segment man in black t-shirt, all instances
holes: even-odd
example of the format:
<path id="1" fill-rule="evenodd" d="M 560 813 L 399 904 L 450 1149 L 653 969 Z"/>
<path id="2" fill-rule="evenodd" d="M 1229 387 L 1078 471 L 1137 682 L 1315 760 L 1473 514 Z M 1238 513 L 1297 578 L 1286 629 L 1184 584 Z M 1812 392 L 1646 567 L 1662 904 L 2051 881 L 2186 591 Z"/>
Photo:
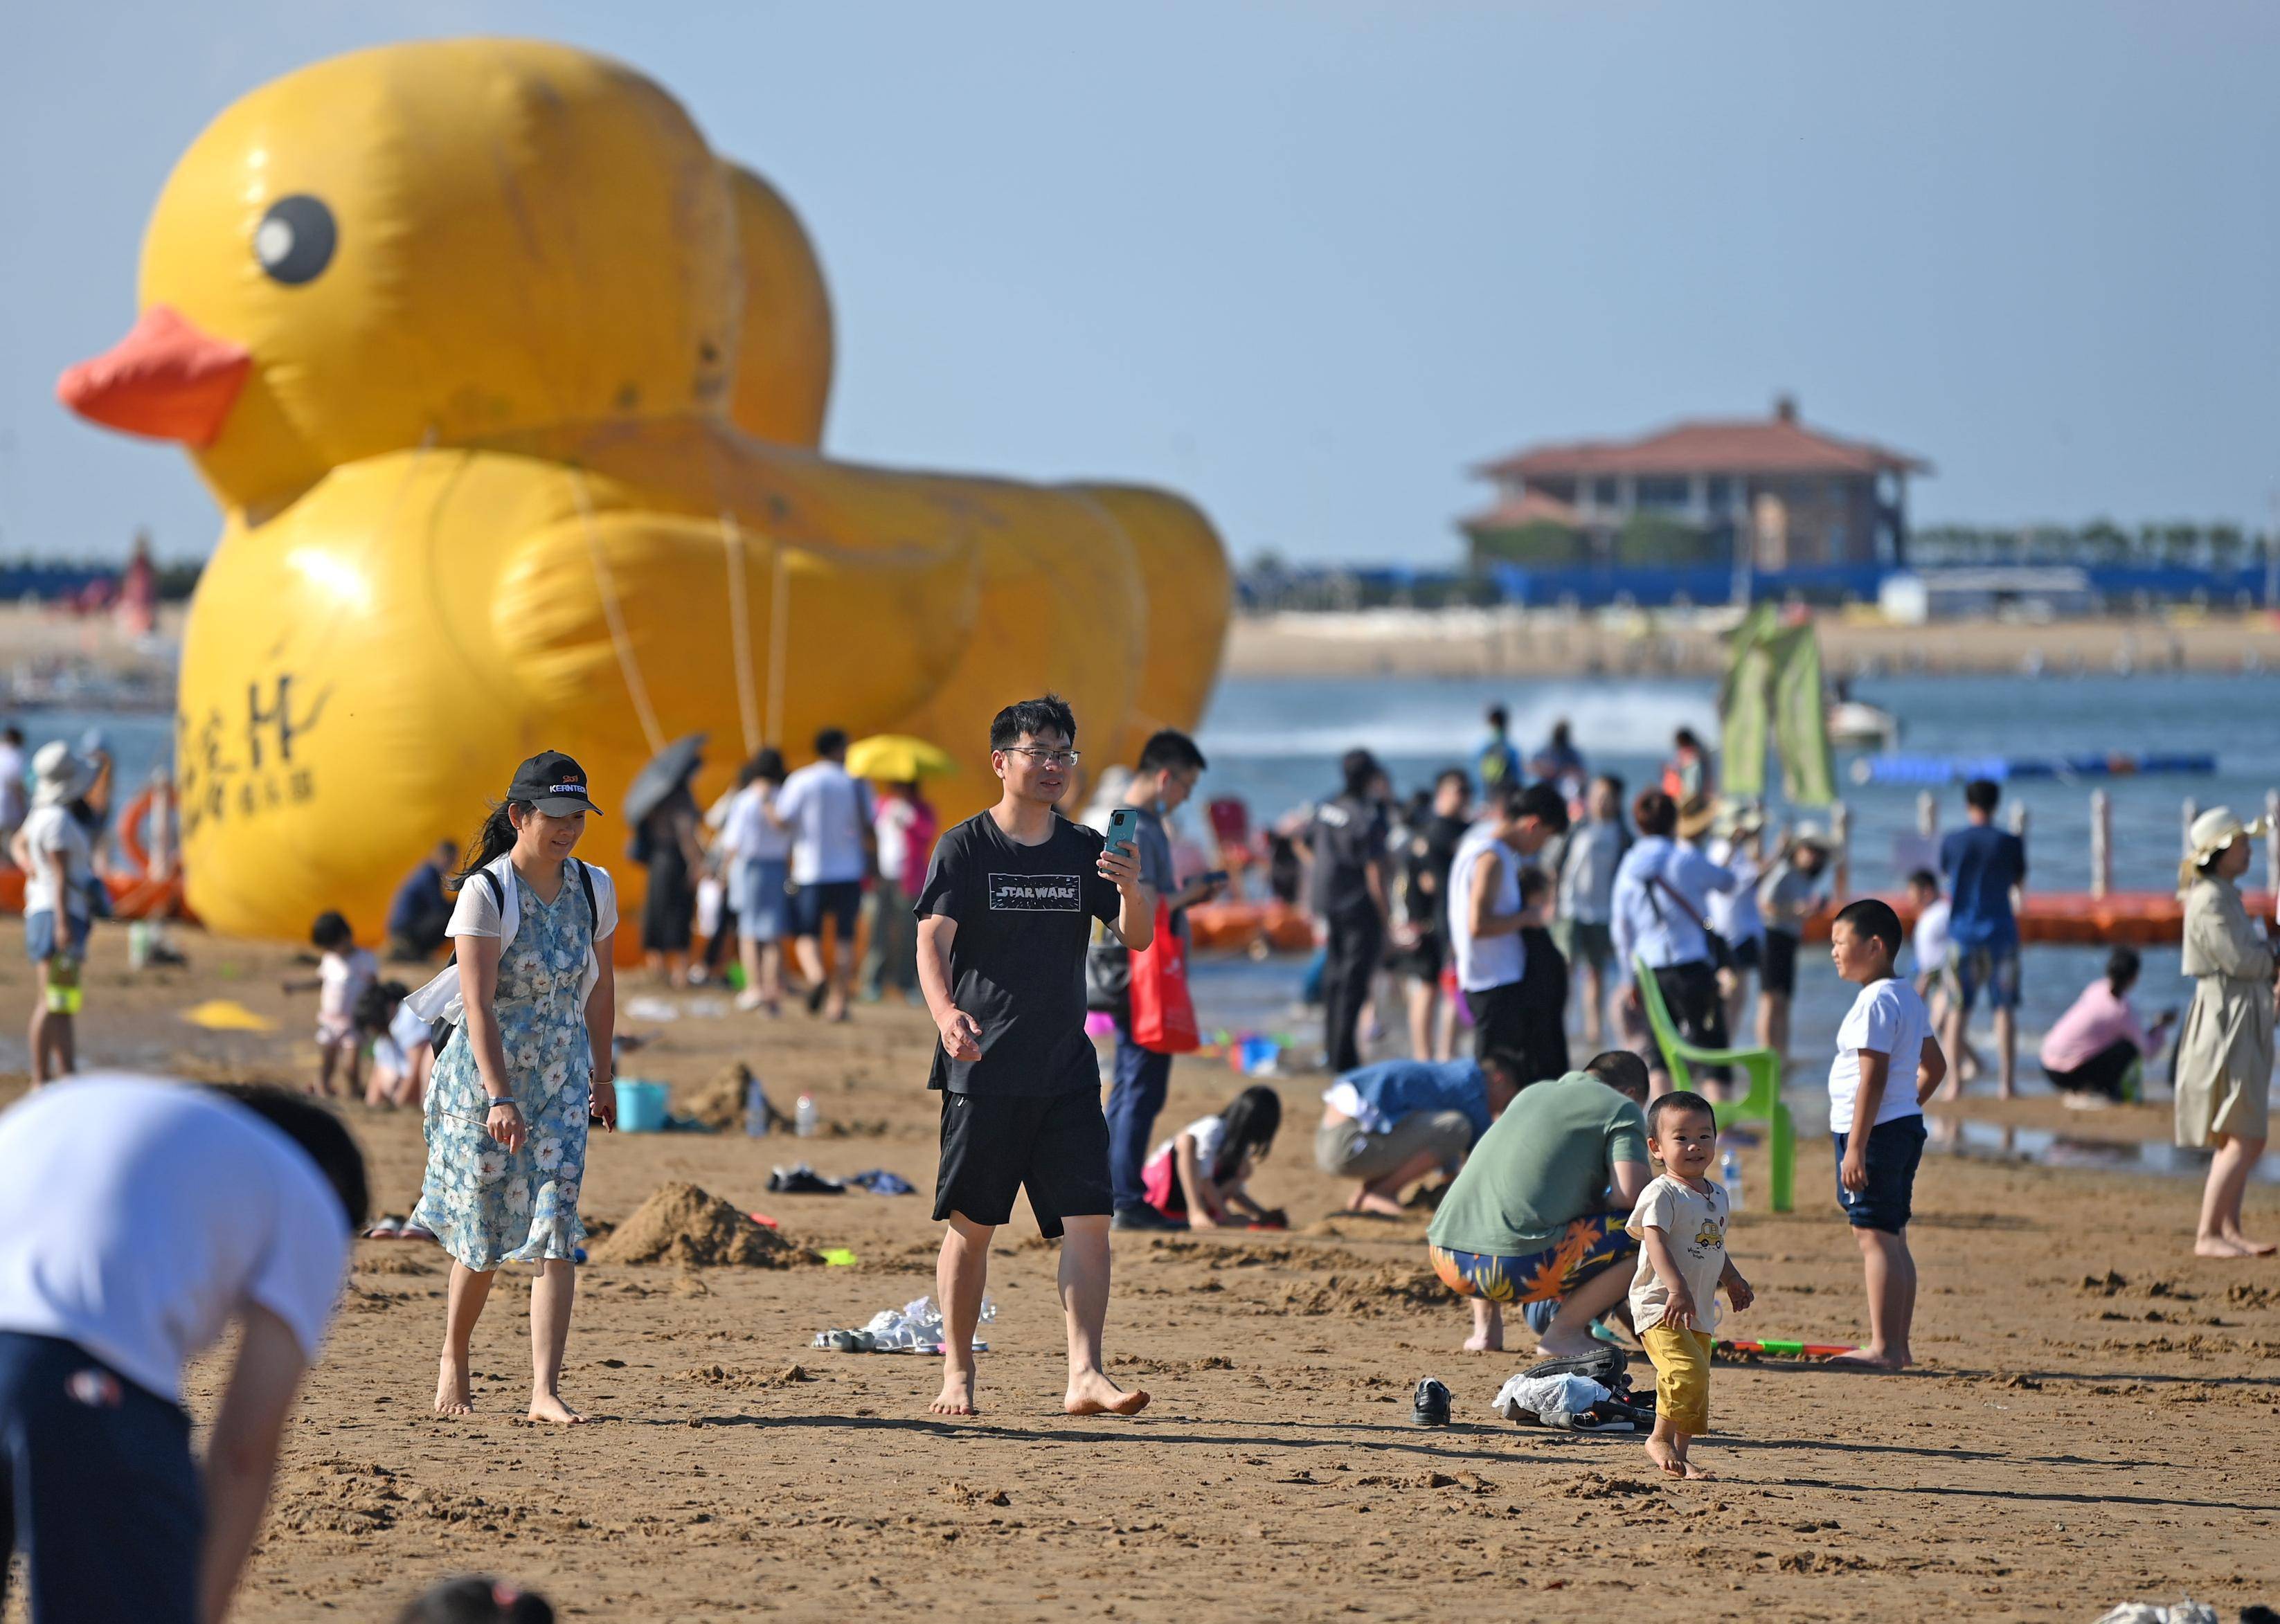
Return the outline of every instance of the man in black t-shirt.
<path id="1" fill-rule="evenodd" d="M 1325 1067 L 1340 1074 L 1361 1065 L 1356 1031 L 1382 960 L 1388 934 L 1389 898 L 1386 879 L 1388 820 L 1383 801 L 1385 774 L 1370 751 L 1356 749 L 1342 758 L 1344 793 L 1318 806 L 1310 833 L 1313 855 L 1313 911 L 1323 935 L 1327 955 L 1321 984 L 1325 1014 Z"/>
<path id="2" fill-rule="evenodd" d="M 1100 1346 L 1109 1290 L 1112 1196 L 1098 1059 L 1086 1031 L 1085 962 L 1092 919 L 1107 923 L 1128 949 L 1144 949 L 1152 938 L 1154 899 L 1140 881 L 1136 851 L 1106 849 L 1102 835 L 1062 819 L 1056 811 L 1077 765 L 1075 718 L 1065 702 L 1051 695 L 1001 710 L 990 727 L 991 765 L 1005 787 L 999 803 L 944 835 L 917 904 L 920 983 L 940 1034 L 928 1087 L 944 1092 L 936 1219 L 948 1224 L 936 1274 L 945 1323 L 945 1384 L 931 1409 L 944 1414 L 974 1414 L 973 1337 L 983 1297 L 992 1230 L 1010 1219 L 1015 1193 L 1025 1188 L 1043 1235 L 1063 1240 L 1059 1283 L 1067 1319 L 1070 1373 L 1064 1408 L 1071 1414 L 1135 1413 L 1149 1401 L 1145 1391 L 1123 1392 L 1103 1374 Z"/>

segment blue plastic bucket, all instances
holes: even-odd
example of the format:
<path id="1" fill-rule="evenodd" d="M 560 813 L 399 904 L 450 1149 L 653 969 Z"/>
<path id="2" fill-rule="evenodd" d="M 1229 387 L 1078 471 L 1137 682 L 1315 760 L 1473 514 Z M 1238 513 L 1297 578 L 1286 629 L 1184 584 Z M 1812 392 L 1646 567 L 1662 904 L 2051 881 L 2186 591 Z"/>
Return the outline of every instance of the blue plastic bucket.
<path id="1" fill-rule="evenodd" d="M 666 1120 L 669 1092 L 668 1085 L 660 1082 L 621 1080 L 614 1081 L 620 1132 L 651 1133 L 660 1131 Z"/>

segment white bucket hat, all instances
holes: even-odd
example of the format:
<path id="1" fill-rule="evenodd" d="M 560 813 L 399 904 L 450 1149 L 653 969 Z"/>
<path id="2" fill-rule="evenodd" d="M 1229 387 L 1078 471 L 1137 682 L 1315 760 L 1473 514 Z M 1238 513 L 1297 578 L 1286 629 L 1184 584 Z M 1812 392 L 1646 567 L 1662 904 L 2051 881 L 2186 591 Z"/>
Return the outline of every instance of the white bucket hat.
<path id="1" fill-rule="evenodd" d="M 58 739 L 41 747 L 33 757 L 32 767 L 35 781 L 33 800 L 35 806 L 70 804 L 84 791 L 93 774 L 88 764 L 72 752 L 67 743 Z"/>
<path id="2" fill-rule="evenodd" d="M 2262 818 L 2245 824 L 2228 806 L 2215 806 L 2199 814 L 2190 827 L 2187 836 L 2189 850 L 2180 869 L 2180 887 L 2189 887 L 2209 858 L 2230 845 L 2237 838 L 2253 838 L 2265 830 Z"/>

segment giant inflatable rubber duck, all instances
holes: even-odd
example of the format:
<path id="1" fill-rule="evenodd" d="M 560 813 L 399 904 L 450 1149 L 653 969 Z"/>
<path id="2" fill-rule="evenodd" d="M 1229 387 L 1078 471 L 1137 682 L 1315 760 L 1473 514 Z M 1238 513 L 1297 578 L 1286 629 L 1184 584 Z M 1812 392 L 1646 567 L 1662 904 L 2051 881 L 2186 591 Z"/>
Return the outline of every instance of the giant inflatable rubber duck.
<path id="1" fill-rule="evenodd" d="M 818 727 L 918 734 L 971 765 L 941 797 L 956 812 L 988 799 L 987 721 L 1005 702 L 1053 689 L 1072 700 L 1091 761 L 1129 760 L 1149 729 L 1195 725 L 1216 673 L 1229 600 L 1224 553 L 1206 519 L 1178 496 L 1120 484 L 1055 487 L 854 466 L 819 452 L 832 366 L 831 313 L 819 264 L 796 215 L 760 177 L 723 162 L 666 91 L 623 65 L 550 42 L 470 39 L 387 46 L 319 63 L 257 89 L 222 112 L 183 155 L 159 196 L 142 250 L 138 324 L 114 350 L 64 374 L 60 397 L 92 421 L 186 444 L 226 514 L 184 633 L 176 743 L 189 904 L 219 931 L 294 939 L 327 907 L 376 934 L 391 888 L 438 836 L 464 834 L 520 758 L 548 745 L 579 754 L 606 805 L 667 738 L 711 733 L 718 784 L 744 744 L 780 741 L 797 761 Z"/>

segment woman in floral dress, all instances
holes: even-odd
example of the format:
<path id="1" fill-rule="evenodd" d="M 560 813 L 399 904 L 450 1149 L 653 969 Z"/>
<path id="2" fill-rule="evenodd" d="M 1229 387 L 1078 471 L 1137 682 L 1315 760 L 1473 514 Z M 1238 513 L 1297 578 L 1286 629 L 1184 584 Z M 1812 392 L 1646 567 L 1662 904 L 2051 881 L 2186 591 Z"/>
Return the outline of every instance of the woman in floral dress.
<path id="1" fill-rule="evenodd" d="M 420 997 L 434 996 L 458 1027 L 436 1059 L 425 1104 L 426 1172 L 415 1217 L 453 1257 L 435 1408 L 440 1414 L 470 1413 L 469 1342 L 501 1262 L 529 1262 L 539 1271 L 532 1290 L 532 1418 L 571 1424 L 582 1419 L 559 1397 L 558 1382 L 575 1290 L 574 1254 L 583 1237 L 577 1204 L 586 1161 L 589 1118 L 614 1128 L 610 1058 L 615 1007 L 610 953 L 618 910 L 609 875 L 571 857 L 591 808 L 582 769 L 558 751 L 528 760 L 472 843 L 450 930 L 458 963 Z"/>

